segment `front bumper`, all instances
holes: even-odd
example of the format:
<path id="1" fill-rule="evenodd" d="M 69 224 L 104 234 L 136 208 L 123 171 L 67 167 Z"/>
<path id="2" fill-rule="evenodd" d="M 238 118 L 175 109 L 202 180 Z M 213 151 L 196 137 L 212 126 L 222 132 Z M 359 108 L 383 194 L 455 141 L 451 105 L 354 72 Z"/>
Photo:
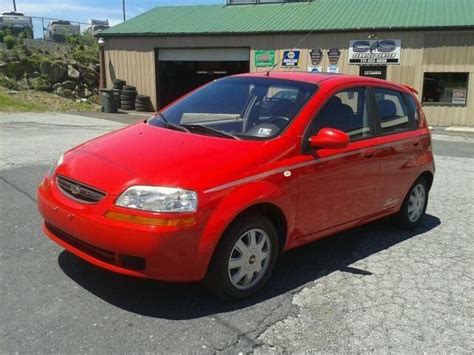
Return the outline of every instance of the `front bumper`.
<path id="1" fill-rule="evenodd" d="M 45 221 L 43 228 L 44 232 L 50 239 L 77 256 L 99 267 L 115 272 L 131 276 L 156 279 L 166 281 L 188 282 L 202 280 L 206 273 L 209 253 L 200 247 L 204 226 L 208 217 L 206 212 L 201 212 L 196 215 L 196 222 L 193 226 L 181 227 L 163 227 L 142 225 L 108 219 L 103 215 L 109 210 L 131 212 L 114 205 L 115 196 L 107 195 L 103 200 L 96 204 L 83 204 L 66 197 L 57 187 L 53 180 L 47 177 L 38 188 L 38 208 Z"/>

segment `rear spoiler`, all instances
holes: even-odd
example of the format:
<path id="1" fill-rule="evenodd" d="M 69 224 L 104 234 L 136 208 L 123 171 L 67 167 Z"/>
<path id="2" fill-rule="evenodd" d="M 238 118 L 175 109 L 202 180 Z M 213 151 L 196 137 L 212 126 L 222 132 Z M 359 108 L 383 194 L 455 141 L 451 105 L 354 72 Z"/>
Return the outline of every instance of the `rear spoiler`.
<path id="1" fill-rule="evenodd" d="M 417 90 L 413 87 L 409 85 L 403 84 L 401 86 L 416 94 L 419 94 Z"/>

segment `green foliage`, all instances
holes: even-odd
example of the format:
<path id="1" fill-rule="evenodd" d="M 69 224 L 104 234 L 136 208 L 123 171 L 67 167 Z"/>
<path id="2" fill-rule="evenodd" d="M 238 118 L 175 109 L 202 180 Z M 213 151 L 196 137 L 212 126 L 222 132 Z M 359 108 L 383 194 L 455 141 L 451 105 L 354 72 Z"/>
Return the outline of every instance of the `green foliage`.
<path id="1" fill-rule="evenodd" d="M 33 91 L 19 91 L 15 93 L 9 93 L 7 90 L 0 87 L 0 112 L 54 112 L 97 111 L 98 107 L 96 105 L 88 103 L 80 102 L 60 97 L 56 95 L 49 93 Z"/>
<path id="2" fill-rule="evenodd" d="M 16 80 L 11 79 L 4 75 L 0 73 L 0 87 L 5 87 L 12 90 L 18 90 L 19 88 Z"/>
<path id="3" fill-rule="evenodd" d="M 8 35 L 4 37 L 4 43 L 5 43 L 8 50 L 13 49 L 16 43 L 16 41 L 14 37 L 10 35 Z"/>
<path id="4" fill-rule="evenodd" d="M 18 44 L 22 45 L 24 44 L 24 40 L 29 37 L 28 36 L 27 32 L 23 31 L 24 32 L 19 33 L 18 38 Z"/>
<path id="5" fill-rule="evenodd" d="M 4 39 L 6 35 L 6 34 L 3 30 L 1 31 L 0 32 L 0 43 L 3 43 L 4 41 Z"/>

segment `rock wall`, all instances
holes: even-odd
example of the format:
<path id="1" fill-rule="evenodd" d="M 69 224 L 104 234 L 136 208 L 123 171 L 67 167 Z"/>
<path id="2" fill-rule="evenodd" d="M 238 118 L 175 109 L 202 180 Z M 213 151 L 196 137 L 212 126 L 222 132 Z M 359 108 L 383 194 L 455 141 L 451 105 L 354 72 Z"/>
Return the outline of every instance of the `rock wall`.
<path id="1" fill-rule="evenodd" d="M 98 52 L 93 48 L 82 45 L 57 45 L 46 48 L 36 45 L 29 45 L 25 43 L 10 50 L 2 48 L 0 52 L 0 85 L 15 90 L 33 90 L 53 92 L 63 97 L 74 99 L 82 99 L 95 100 L 99 85 L 99 73 Z"/>

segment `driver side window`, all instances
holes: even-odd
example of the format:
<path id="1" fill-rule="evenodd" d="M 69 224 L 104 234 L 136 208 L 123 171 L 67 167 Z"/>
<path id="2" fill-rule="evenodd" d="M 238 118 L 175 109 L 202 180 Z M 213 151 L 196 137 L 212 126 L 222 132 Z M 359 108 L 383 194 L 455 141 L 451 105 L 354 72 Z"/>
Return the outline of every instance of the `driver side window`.
<path id="1" fill-rule="evenodd" d="M 332 128 L 340 130 L 348 134 L 351 141 L 362 139 L 372 135 L 372 127 L 368 112 L 365 87 L 353 88 L 341 91 L 336 94 L 329 99 L 313 120 L 310 127 L 308 137 L 315 135 L 323 128 Z"/>

